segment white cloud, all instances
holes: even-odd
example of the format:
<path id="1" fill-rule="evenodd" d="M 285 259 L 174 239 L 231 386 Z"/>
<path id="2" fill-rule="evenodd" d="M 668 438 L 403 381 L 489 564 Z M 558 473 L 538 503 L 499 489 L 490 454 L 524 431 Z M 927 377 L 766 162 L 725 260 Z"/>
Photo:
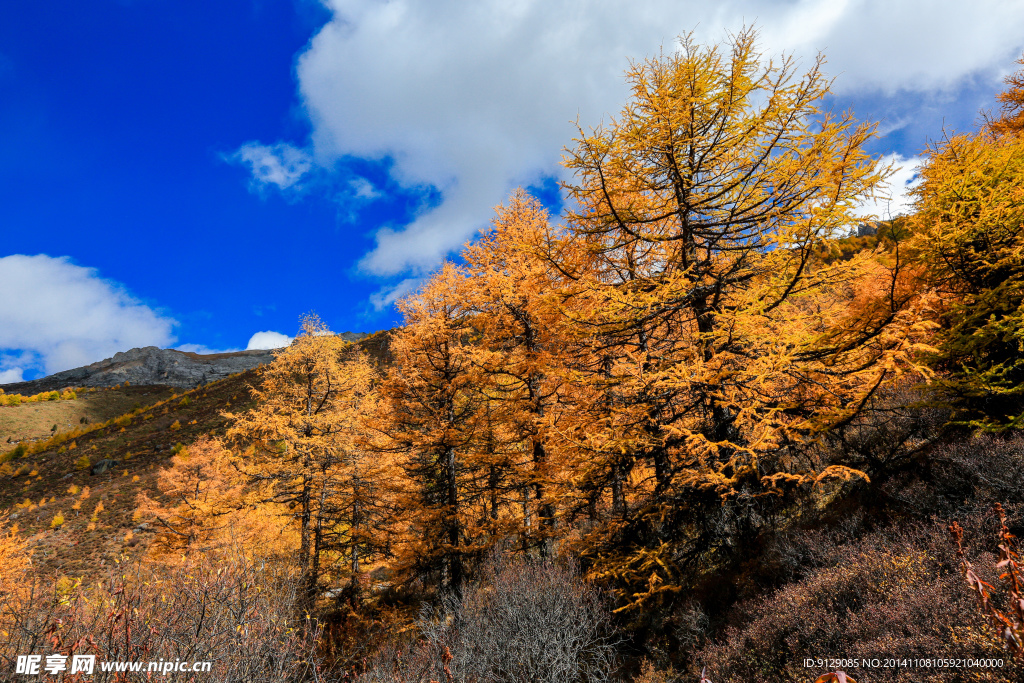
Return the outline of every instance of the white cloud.
<path id="1" fill-rule="evenodd" d="M 377 311 L 381 311 L 391 305 L 399 299 L 417 290 L 424 280 L 424 278 L 408 278 L 401 281 L 397 284 L 389 287 L 385 287 L 370 295 L 369 299 L 372 307 Z"/>
<path id="2" fill-rule="evenodd" d="M 164 347 L 175 341 L 172 330 L 176 322 L 137 300 L 120 284 L 100 277 L 94 269 L 75 265 L 66 257 L 11 255 L 0 259 L 0 349 L 20 350 L 20 360 L 13 361 L 6 355 L 0 367 L 5 373 L 37 366 L 50 373 L 85 365 L 132 348 L 154 345 Z"/>
<path id="3" fill-rule="evenodd" d="M 560 173 L 560 151 L 575 135 L 572 119 L 587 127 L 620 110 L 627 94 L 622 74 L 630 58 L 640 59 L 672 46 L 676 36 L 693 29 L 699 42 L 716 42 L 748 22 L 760 25 L 765 52 L 793 51 L 808 66 L 819 48 L 827 53 L 837 92 L 950 92 L 970 78 L 995 79 L 1024 47 L 1024 3 L 1001 0 L 904 0 L 728 0 L 714 4 L 696 0 L 654 0 L 577 2 L 566 0 L 431 0 L 324 0 L 334 15 L 300 56 L 297 71 L 301 98 L 314 128 L 309 154 L 288 146 L 263 147 L 250 142 L 250 150 L 274 152 L 251 164 L 259 182 L 291 187 L 308 169 L 312 156 L 323 167 L 344 156 L 392 160 L 393 179 L 407 187 L 433 186 L 442 192 L 440 205 L 424 210 L 407 226 L 377 226 L 377 247 L 360 262 L 365 271 L 376 275 L 423 274 L 487 223 L 493 207 L 504 200 L 510 188 Z M 289 166 L 282 148 L 298 159 Z M 378 304 L 392 296 L 385 291 L 378 296 Z"/>
<path id="4" fill-rule="evenodd" d="M 856 215 L 885 220 L 909 213 L 912 207 L 913 199 L 910 192 L 918 181 L 917 172 L 924 160 L 921 156 L 906 158 L 896 154 L 890 154 L 879 160 L 879 166 L 892 168 L 893 173 L 884 186 L 877 191 L 874 199 L 862 203 L 855 211 Z"/>
<path id="5" fill-rule="evenodd" d="M 349 185 L 354 197 L 360 199 L 368 201 L 380 197 L 381 193 L 375 189 L 373 185 L 369 181 L 364 178 L 357 178 L 350 181 Z"/>
<path id="6" fill-rule="evenodd" d="M 246 350 L 254 350 L 258 349 L 263 350 L 275 349 L 285 347 L 290 344 L 293 338 L 281 333 L 273 331 L 261 331 L 252 335 L 247 345 Z"/>
<path id="7" fill-rule="evenodd" d="M 20 368 L 11 368 L 4 370 L 0 370 L 0 384 L 14 383 L 23 381 L 23 370 Z"/>
<path id="8" fill-rule="evenodd" d="M 24 381 L 24 374 L 26 370 L 39 367 L 40 363 L 38 355 L 29 350 L 7 350 L 0 352 L 0 384 Z"/>
<path id="9" fill-rule="evenodd" d="M 979 75 L 993 79 L 1019 56 L 1024 44 L 1024 3 L 1001 0 L 900 0 L 803 0 L 796 3 L 769 3 L 788 10 L 763 14 L 766 43 L 809 56 L 821 49 L 827 55 L 829 72 L 837 76 L 836 89 L 838 93 L 876 89 L 889 94 L 902 90 L 923 92 L 956 88 L 966 78 Z"/>
<path id="10" fill-rule="evenodd" d="M 271 185 L 281 190 L 291 189 L 296 190 L 302 189 L 298 182 L 312 169 L 312 159 L 308 152 L 286 143 L 280 143 L 272 145 L 263 145 L 256 142 L 249 142 L 242 145 L 228 160 L 242 163 L 248 166 L 253 178 L 251 188 L 260 191 Z"/>

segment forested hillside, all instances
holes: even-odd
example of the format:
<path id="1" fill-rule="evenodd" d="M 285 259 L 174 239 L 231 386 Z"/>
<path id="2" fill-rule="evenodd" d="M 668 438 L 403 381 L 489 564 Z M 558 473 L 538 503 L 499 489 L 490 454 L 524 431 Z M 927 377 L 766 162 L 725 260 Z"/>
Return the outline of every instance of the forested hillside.
<path id="1" fill-rule="evenodd" d="M 803 71 L 792 58 L 763 58 L 749 29 L 714 47 L 683 39 L 681 50 L 636 62 L 626 75 L 631 93 L 621 112 L 597 129 L 581 131 L 565 153 L 567 211 L 555 218 L 523 190 L 496 209 L 492 225 L 399 304 L 404 326 L 351 344 L 310 314 L 299 337 L 265 366 L 135 411 L 89 430 L 5 455 L 0 471 L 0 633 L 0 668 L 44 641 L 62 653 L 88 652 L 109 660 L 213 660 L 205 680 L 514 681 L 1017 681 L 1024 673 L 1024 580 L 1017 539 L 1024 519 L 1024 181 L 1024 86 L 1019 72 L 978 130 L 950 135 L 928 148 L 911 216 L 878 218 L 876 235 L 855 238 L 861 201 L 884 190 L 887 173 L 866 150 L 877 126 L 822 109 L 830 85 L 820 61 Z M 89 470 L 103 459 L 117 462 L 95 476 Z"/>

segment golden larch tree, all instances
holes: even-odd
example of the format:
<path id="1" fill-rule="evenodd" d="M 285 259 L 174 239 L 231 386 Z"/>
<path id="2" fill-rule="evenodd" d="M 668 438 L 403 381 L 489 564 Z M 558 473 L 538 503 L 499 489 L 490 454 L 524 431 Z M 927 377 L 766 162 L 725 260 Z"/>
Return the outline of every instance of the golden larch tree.
<path id="1" fill-rule="evenodd" d="M 792 457 L 793 447 L 853 417 L 885 382 L 919 366 L 914 359 L 925 331 L 915 310 L 915 281 L 901 260 L 868 253 L 828 266 L 815 257 L 825 243 L 855 224 L 854 209 L 885 176 L 864 148 L 874 127 L 820 110 L 829 86 L 821 58 L 801 76 L 792 57 L 768 60 L 757 52 L 755 30 L 745 29 L 723 46 L 702 47 L 684 35 L 677 51 L 635 63 L 627 73 L 632 95 L 618 118 L 579 137 L 564 159 L 576 178 L 566 185 L 574 204 L 569 212 L 566 238 L 590 254 L 590 260 L 562 268 L 577 279 L 572 315 L 581 349 L 574 373 L 604 398 L 579 413 L 574 440 L 584 446 L 576 471 L 601 468 L 590 478 L 632 485 L 637 501 L 628 518 L 591 540 L 596 572 L 634 586 L 633 602 L 680 589 L 675 577 L 719 548 L 725 535 L 739 542 L 758 532 L 760 499 L 822 476 L 852 476 L 848 468 Z"/>
<path id="2" fill-rule="evenodd" d="M 551 444 L 555 434 L 549 425 L 557 423 L 560 399 L 562 354 L 569 351 L 561 334 L 565 320 L 560 308 L 563 300 L 560 283 L 562 276 L 543 255 L 555 240 L 546 209 L 520 189 L 512 195 L 508 203 L 498 208 L 490 230 L 464 249 L 467 298 L 474 343 L 469 348 L 473 361 L 481 373 L 480 390 L 486 393 L 488 418 L 502 426 L 501 438 L 488 440 L 487 447 L 497 455 L 490 476 L 504 474 L 506 495 L 519 487 L 523 496 L 523 527 L 544 555 L 548 554 L 556 520 L 558 449 Z"/>
<path id="3" fill-rule="evenodd" d="M 940 375 L 937 385 L 939 399 L 953 409 L 952 422 L 966 427 L 998 431 L 1024 425 L 1024 215 L 1024 136 L 1005 130 L 999 133 L 986 129 L 973 133 L 952 135 L 930 148 L 920 171 L 921 183 L 915 188 L 917 210 L 912 222 L 915 235 L 912 245 L 919 261 L 927 266 L 928 284 L 939 293 L 945 305 L 941 313 L 943 328 L 938 337 L 939 351 L 931 358 Z"/>
<path id="4" fill-rule="evenodd" d="M 261 489 L 264 501 L 285 505 L 299 535 L 298 562 L 302 572 L 306 599 L 314 600 L 326 563 L 347 562 L 354 585 L 362 561 L 381 551 L 386 542 L 379 543 L 369 531 L 376 513 L 370 482 L 375 481 L 373 458 L 359 445 L 362 438 L 362 409 L 373 400 L 375 372 L 359 349 L 332 333 L 316 315 L 304 317 L 301 334 L 260 371 L 260 382 L 251 389 L 258 405 L 246 414 L 228 416 L 234 420 L 227 437 L 249 450 L 239 465 L 252 485 Z"/>
<path id="5" fill-rule="evenodd" d="M 394 362 L 382 387 L 384 403 L 377 429 L 383 450 L 396 456 L 405 474 L 396 491 L 400 519 L 396 523 L 404 533 L 399 550 L 399 568 L 408 577 L 435 577 L 444 590 L 460 593 L 469 562 L 483 553 L 489 541 L 485 528 L 475 524 L 480 512 L 480 479 L 485 476 L 487 464 L 478 459 L 480 440 L 486 431 L 481 422 L 484 416 L 479 372 L 471 361 L 472 330 L 468 325 L 464 274 L 449 262 L 415 294 L 398 303 L 406 322 L 390 342 Z"/>
<path id="6" fill-rule="evenodd" d="M 224 533 L 231 524 L 238 521 L 239 512 L 244 506 L 243 478 L 232 463 L 232 455 L 218 439 L 203 437 L 173 456 L 170 467 L 160 470 L 157 479 L 157 487 L 162 495 L 163 501 L 155 501 L 144 492 L 139 495 L 138 514 L 145 518 L 153 518 L 161 529 L 153 550 L 172 552 L 209 549 L 225 540 Z"/>

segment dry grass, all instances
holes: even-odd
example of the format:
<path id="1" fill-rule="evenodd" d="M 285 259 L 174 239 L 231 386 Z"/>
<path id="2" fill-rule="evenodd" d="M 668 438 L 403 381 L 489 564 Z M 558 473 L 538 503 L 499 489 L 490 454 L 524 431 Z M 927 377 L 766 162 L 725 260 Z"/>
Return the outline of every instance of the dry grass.
<path id="1" fill-rule="evenodd" d="M 57 425 L 59 431 L 68 431 L 81 426 L 83 417 L 87 423 L 101 423 L 131 411 L 136 407 L 151 404 L 166 398 L 174 392 L 168 387 L 142 387 L 130 386 L 106 390 L 80 391 L 75 400 L 46 401 L 22 404 L 15 406 L 0 406 L 0 451 L 8 444 L 25 440 L 50 438 L 52 425 Z"/>
<path id="2" fill-rule="evenodd" d="M 223 432 L 226 423 L 220 412 L 233 395 L 243 402 L 248 402 L 247 383 L 254 381 L 252 372 L 236 375 L 191 392 L 176 392 L 165 388 L 131 387 L 85 394 L 88 398 L 0 408 L 0 417 L 20 411 L 23 420 L 44 424 L 47 438 L 54 420 L 52 414 L 33 417 L 33 410 L 90 406 L 89 419 L 103 418 L 107 426 L 78 424 L 79 412 L 73 413 L 73 426 L 83 432 L 70 440 L 12 460 L 0 472 L 0 514 L 8 510 L 32 548 L 34 569 L 45 575 L 89 576 L 101 573 L 124 555 L 135 558 L 146 552 L 151 534 L 134 531 L 134 538 L 126 540 L 127 532 L 135 529 L 139 523 L 132 519 L 138 494 L 142 490 L 159 499 L 155 484 L 158 469 L 167 465 L 176 443 L 190 444 L 201 434 Z M 79 469 L 76 463 L 85 456 L 92 465 L 107 457 L 120 463 L 102 475 L 92 476 L 89 468 Z M 55 511 L 63 509 L 65 520 L 59 527 L 50 527 Z M 95 521 L 89 521 L 99 502 L 103 510 Z M 26 499 L 33 501 L 33 507 L 14 507 Z M 34 504 L 42 499 L 54 501 L 42 507 Z M 181 429 L 169 429 L 176 420 Z M 82 491 L 78 496 L 70 491 L 75 487 Z"/>

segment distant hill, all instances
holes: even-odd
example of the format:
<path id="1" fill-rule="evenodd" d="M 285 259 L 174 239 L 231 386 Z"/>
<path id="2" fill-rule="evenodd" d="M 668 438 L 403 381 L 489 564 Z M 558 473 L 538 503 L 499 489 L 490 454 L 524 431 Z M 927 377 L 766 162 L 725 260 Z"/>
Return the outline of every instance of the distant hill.
<path id="1" fill-rule="evenodd" d="M 9 423 L 16 426 L 34 419 L 57 422 L 56 436 L 64 441 L 21 456 L 8 451 L 13 445 L 0 442 L 0 517 L 7 514 L 33 546 L 33 562 L 40 573 L 76 576 L 89 575 L 113 564 L 122 555 L 136 556 L 146 551 L 153 529 L 132 518 L 140 491 L 163 500 L 154 483 L 161 467 L 168 467 L 177 443 L 187 445 L 203 434 L 222 435 L 228 425 L 223 411 L 243 411 L 253 405 L 248 386 L 258 381 L 257 370 L 248 370 L 185 392 L 167 387 L 133 386 L 87 392 L 73 400 L 0 406 L 0 428 Z M 77 410 L 70 417 L 85 416 L 92 424 L 82 424 L 42 412 L 60 409 Z M 52 518 L 60 511 L 67 521 L 59 528 L 51 528 Z M 93 475 L 93 466 L 108 461 L 110 469 Z M 92 525 L 90 520 L 100 502 L 103 509 Z M 25 440 L 27 447 L 41 444 L 42 440 Z M 123 414 L 112 421 L 108 416 L 119 411 Z"/>
<path id="2" fill-rule="evenodd" d="M 61 372 L 36 380 L 0 385 L 5 392 L 29 395 L 71 387 L 112 387 L 126 382 L 139 386 L 161 385 L 182 389 L 191 389 L 270 362 L 273 358 L 274 350 L 257 350 L 205 355 L 151 346 L 118 353 L 112 357 L 86 366 Z M 347 332 L 339 335 L 347 341 L 357 342 L 371 335 Z"/>
<path id="3" fill-rule="evenodd" d="M 0 517 L 8 514 L 23 536 L 32 540 L 34 565 L 42 575 L 92 576 L 124 555 L 137 556 L 145 553 L 156 529 L 133 518 L 139 492 L 164 500 L 154 484 L 160 469 L 168 466 L 178 444 L 187 446 L 203 435 L 222 436 L 229 424 L 224 412 L 243 412 L 254 405 L 249 388 L 260 380 L 255 367 L 211 379 L 211 372 L 223 372 L 234 363 L 250 363 L 254 366 L 272 359 L 273 350 L 204 355 L 150 348 L 121 353 L 105 361 L 35 381 L 3 386 L 8 393 L 38 393 L 62 386 L 106 382 L 118 388 L 82 392 L 74 399 L 0 406 Z M 378 363 L 389 363 L 391 330 L 370 335 L 340 335 L 353 342 Z M 207 372 L 207 382 L 200 388 L 168 386 L 174 377 L 189 381 L 189 368 Z M 94 474 L 92 468 L 103 461 L 112 461 L 108 470 Z M 58 529 L 50 525 L 58 511 L 67 519 Z M 20 455 L 13 449 L 21 442 L 30 450 Z M 98 503 L 104 508 L 91 524 Z M 78 372 L 71 380 L 62 379 Z"/>

